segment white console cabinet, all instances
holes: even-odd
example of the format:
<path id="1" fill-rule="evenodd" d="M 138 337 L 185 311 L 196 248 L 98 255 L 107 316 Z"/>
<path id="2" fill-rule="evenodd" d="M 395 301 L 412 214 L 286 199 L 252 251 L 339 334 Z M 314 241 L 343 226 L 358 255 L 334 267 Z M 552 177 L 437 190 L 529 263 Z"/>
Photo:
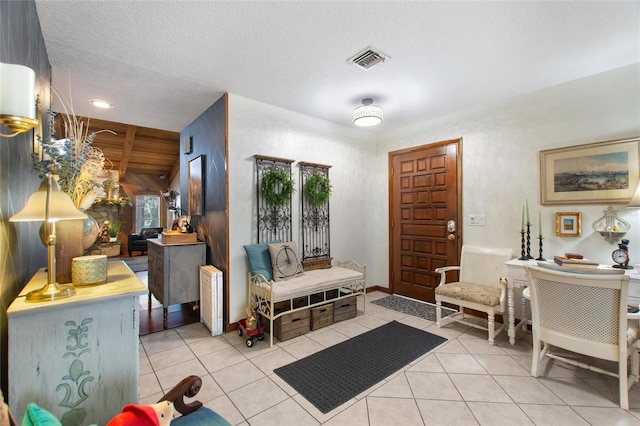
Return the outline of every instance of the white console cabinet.
<path id="1" fill-rule="evenodd" d="M 21 423 L 28 404 L 33 402 L 53 413 L 63 424 L 86 425 L 93 424 L 104 425 L 127 404 L 138 402 L 139 348 L 139 296 L 146 294 L 146 287 L 122 261 L 108 262 L 106 283 L 94 286 L 77 287 L 75 296 L 47 302 L 26 302 L 25 297 L 29 291 L 40 288 L 46 283 L 47 275 L 44 269 L 38 271 L 7 310 L 8 322 L 8 336 L 9 398 L 11 411 L 17 418 L 17 425 Z"/>

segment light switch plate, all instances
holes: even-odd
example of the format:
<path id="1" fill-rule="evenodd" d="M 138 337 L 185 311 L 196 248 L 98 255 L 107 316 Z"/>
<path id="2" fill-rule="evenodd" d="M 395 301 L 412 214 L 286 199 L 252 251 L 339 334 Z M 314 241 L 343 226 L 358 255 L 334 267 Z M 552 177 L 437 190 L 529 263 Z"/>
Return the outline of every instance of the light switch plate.
<path id="1" fill-rule="evenodd" d="M 474 226 L 485 226 L 486 223 L 485 218 L 485 214 L 469 214 L 469 225 Z"/>

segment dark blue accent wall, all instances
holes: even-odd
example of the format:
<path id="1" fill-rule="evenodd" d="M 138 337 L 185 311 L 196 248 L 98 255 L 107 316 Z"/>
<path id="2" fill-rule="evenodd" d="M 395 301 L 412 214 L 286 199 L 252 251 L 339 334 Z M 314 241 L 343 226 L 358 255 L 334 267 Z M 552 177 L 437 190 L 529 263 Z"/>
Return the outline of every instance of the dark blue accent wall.
<path id="1" fill-rule="evenodd" d="M 23 208 L 29 196 L 38 189 L 40 181 L 34 168 L 31 155 L 33 148 L 33 130 L 11 138 L 0 138 L 0 301 L 2 308 L 0 315 L 0 382 L 5 398 L 8 394 L 8 335 L 6 311 L 8 307 L 36 271 L 40 268 L 46 266 L 46 249 L 40 241 L 38 232 L 40 223 L 9 223 L 8 219 Z M 23 1 L 0 1 L 0 62 L 24 65 L 34 69 L 36 73 L 36 89 L 41 101 L 41 110 L 44 116 L 50 104 L 50 90 L 51 70 L 40 27 L 34 0 Z M 11 133 L 9 129 L 0 124 L 0 133 Z M 45 135 L 49 129 L 44 129 Z"/>
<path id="2" fill-rule="evenodd" d="M 202 216 L 191 216 L 191 222 L 198 234 L 199 238 L 207 243 L 207 264 L 213 265 L 223 272 L 224 280 L 224 295 L 225 305 L 224 320 L 225 326 L 229 323 L 228 316 L 228 248 L 227 239 L 228 231 L 226 182 L 227 158 L 227 94 L 219 99 L 191 124 L 181 132 L 181 140 L 188 136 L 192 137 L 193 152 L 189 154 L 181 152 L 180 167 L 180 189 L 181 205 L 184 210 L 188 210 L 188 162 L 199 156 L 204 155 L 204 212 Z"/>

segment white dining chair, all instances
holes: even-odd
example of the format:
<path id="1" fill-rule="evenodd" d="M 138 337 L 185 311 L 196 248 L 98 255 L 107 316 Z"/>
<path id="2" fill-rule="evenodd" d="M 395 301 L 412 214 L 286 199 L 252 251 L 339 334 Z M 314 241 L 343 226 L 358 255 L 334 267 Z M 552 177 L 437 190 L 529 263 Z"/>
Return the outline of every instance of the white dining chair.
<path id="1" fill-rule="evenodd" d="M 541 361 L 547 357 L 618 378 L 619 384 L 619 402 L 622 409 L 629 410 L 628 390 L 638 379 L 639 362 L 638 355 L 638 326 L 640 314 L 628 314 L 628 292 L 629 278 L 622 269 L 615 274 L 604 274 L 604 271 L 595 270 L 582 273 L 558 271 L 537 266 L 527 266 L 531 301 L 533 352 L 531 375 L 535 377 L 539 376 Z M 610 371 L 593 365 L 588 361 L 572 359 L 554 352 L 554 347 L 595 358 L 617 362 L 617 371 Z M 630 375 L 627 366 L 629 356 L 631 367 Z"/>

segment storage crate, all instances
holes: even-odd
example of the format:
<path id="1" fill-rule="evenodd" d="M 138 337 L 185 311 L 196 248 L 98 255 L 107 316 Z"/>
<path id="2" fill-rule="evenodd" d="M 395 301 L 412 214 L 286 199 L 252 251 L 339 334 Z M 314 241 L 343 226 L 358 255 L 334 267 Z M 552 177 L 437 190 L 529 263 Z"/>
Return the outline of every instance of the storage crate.
<path id="1" fill-rule="evenodd" d="M 311 309 L 311 330 L 316 330 L 327 326 L 333 324 L 333 304 L 330 303 L 325 305 L 319 306 Z"/>
<path id="2" fill-rule="evenodd" d="M 356 296 L 350 297 L 338 300 L 333 303 L 333 323 L 356 317 L 357 311 L 357 301 Z"/>
<path id="3" fill-rule="evenodd" d="M 286 314 L 274 320 L 274 330 L 273 334 L 278 340 L 283 341 L 305 334 L 310 331 L 310 313 L 309 309 L 304 309 L 302 310 Z"/>

